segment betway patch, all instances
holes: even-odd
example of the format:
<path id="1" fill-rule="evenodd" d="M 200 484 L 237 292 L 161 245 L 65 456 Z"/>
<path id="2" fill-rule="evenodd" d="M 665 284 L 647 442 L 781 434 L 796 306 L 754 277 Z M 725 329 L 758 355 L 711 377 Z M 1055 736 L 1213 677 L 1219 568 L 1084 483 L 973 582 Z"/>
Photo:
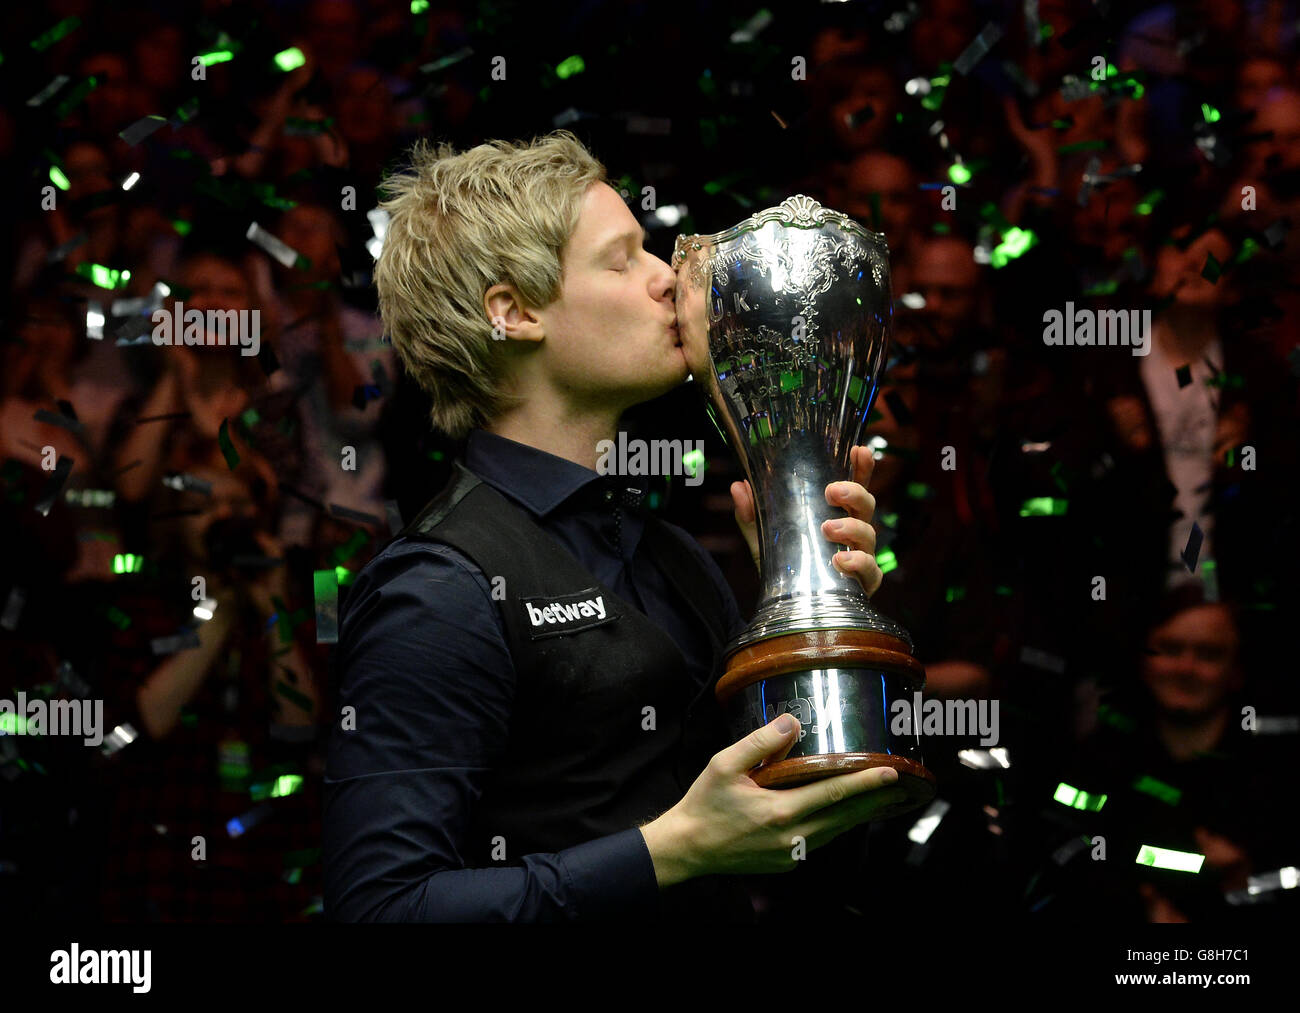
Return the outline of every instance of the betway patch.
<path id="1" fill-rule="evenodd" d="M 538 596 L 522 599 L 522 604 L 532 639 L 582 631 L 620 618 L 604 593 L 594 587 L 568 595 Z"/>

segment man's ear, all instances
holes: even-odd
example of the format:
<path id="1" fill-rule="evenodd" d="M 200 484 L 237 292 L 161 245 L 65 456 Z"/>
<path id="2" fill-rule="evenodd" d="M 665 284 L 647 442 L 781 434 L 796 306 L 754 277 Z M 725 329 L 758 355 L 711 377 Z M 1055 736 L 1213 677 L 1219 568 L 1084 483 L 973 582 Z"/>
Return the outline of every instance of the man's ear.
<path id="1" fill-rule="evenodd" d="M 527 307 L 516 289 L 510 284 L 499 284 L 491 287 L 485 292 L 483 302 L 486 315 L 493 327 L 493 338 L 497 340 L 540 341 L 545 337 L 544 325 L 536 312 Z"/>

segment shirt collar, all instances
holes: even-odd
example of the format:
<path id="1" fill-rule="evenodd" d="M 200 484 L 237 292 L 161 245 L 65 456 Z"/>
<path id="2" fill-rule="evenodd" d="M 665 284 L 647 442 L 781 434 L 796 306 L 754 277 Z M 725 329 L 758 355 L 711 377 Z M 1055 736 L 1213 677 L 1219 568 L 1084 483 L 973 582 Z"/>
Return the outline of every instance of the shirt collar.
<path id="1" fill-rule="evenodd" d="M 644 482 L 638 478 L 605 476 L 573 462 L 538 449 L 480 429 L 472 429 L 468 436 L 465 452 L 465 465 L 481 479 L 531 511 L 535 516 L 544 517 L 581 490 L 591 488 L 599 493 L 609 489 L 631 487 L 643 488 Z"/>

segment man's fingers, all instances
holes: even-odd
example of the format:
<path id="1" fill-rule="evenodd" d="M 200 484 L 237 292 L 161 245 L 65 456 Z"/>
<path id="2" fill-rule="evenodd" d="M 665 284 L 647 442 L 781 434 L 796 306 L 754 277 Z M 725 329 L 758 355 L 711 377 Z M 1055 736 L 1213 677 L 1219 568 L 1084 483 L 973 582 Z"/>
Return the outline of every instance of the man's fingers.
<path id="1" fill-rule="evenodd" d="M 737 742 L 716 754 L 711 763 L 720 774 L 733 775 L 747 772 L 763 760 L 781 749 L 788 751 L 790 745 L 798 739 L 799 721 L 791 715 L 786 714 L 779 717 L 750 733 Z M 789 719 L 791 730 L 783 734 L 777 727 L 777 723 Z"/>
<path id="2" fill-rule="evenodd" d="M 899 774 L 891 767 L 877 767 L 868 770 L 833 776 L 802 786 L 785 790 L 789 803 L 801 818 L 817 811 L 836 804 L 856 795 L 897 783 Z"/>
<path id="3" fill-rule="evenodd" d="M 871 477 L 874 471 L 875 459 L 874 452 L 868 446 L 857 446 L 852 448 L 851 455 L 853 466 L 851 470 L 855 481 L 865 487 L 869 487 Z"/>

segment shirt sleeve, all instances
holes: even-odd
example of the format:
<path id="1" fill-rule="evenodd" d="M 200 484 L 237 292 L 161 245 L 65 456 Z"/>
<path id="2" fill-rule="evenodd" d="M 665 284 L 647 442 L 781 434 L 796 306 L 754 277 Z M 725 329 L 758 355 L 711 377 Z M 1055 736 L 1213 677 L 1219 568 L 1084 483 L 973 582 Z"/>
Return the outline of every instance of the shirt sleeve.
<path id="1" fill-rule="evenodd" d="M 470 814 L 507 739 L 515 676 L 510 654 L 487 580 L 468 559 L 448 546 L 410 543 L 383 551 L 360 574 L 344 600 L 337 651 L 340 721 L 332 729 L 326 769 L 323 853 L 325 909 L 332 920 L 392 922 L 542 922 L 623 918 L 656 910 L 658 890 L 652 861 L 639 828 L 631 828 L 551 854 L 526 854 L 517 866 L 468 869 L 461 855 Z"/>

